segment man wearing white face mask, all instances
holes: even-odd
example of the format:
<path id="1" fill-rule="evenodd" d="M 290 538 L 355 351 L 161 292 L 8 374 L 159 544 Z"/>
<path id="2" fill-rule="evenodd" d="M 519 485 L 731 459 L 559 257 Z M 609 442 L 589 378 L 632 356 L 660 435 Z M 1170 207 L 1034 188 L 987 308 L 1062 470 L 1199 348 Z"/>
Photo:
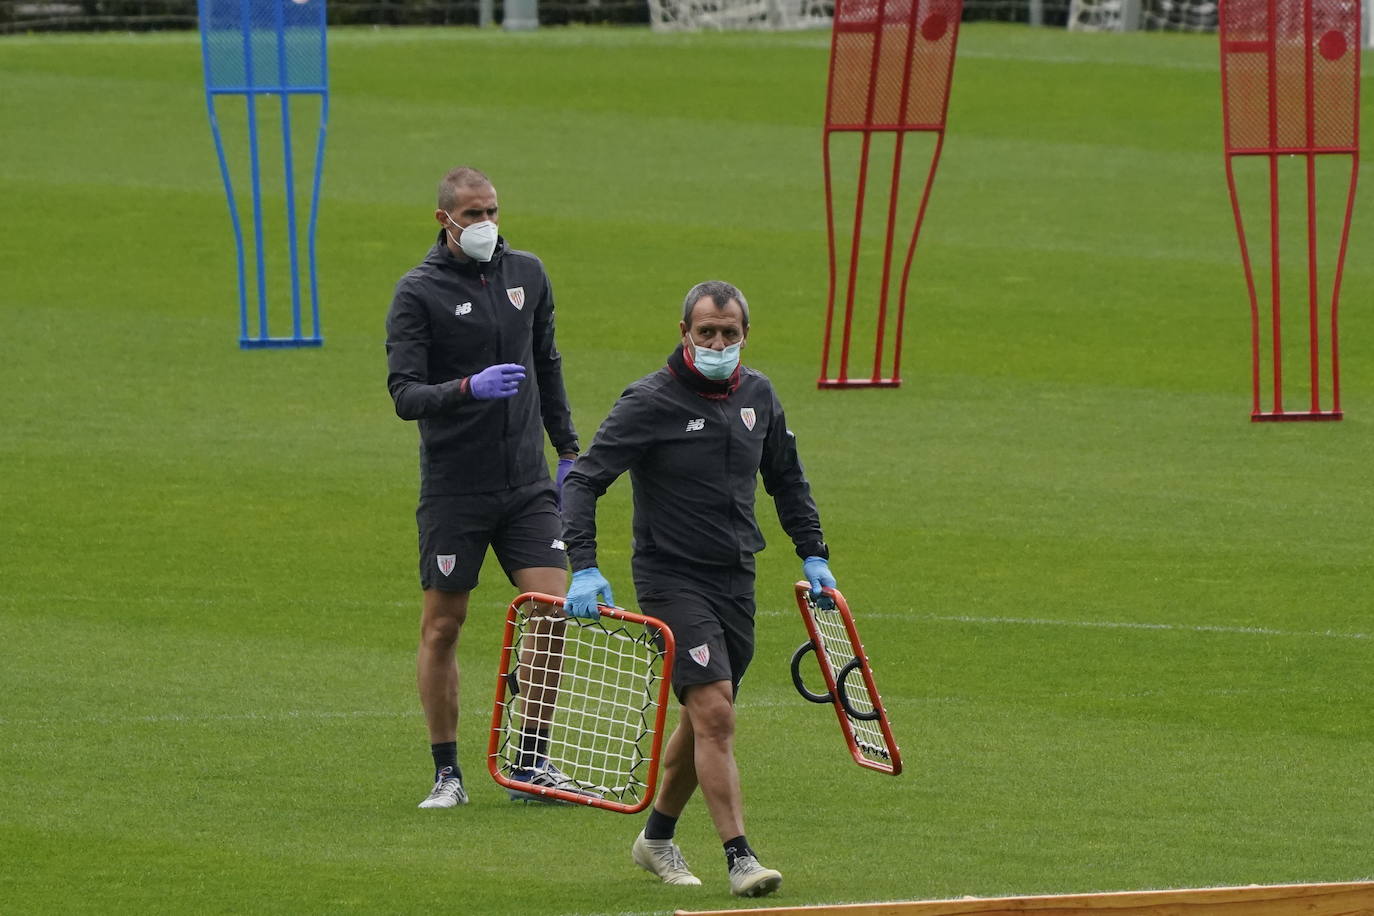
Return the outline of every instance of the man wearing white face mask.
<path id="1" fill-rule="evenodd" d="M 663 780 L 648 821 L 630 848 L 634 862 L 671 885 L 700 885 L 673 839 L 677 820 L 698 785 L 724 848 L 732 894 L 754 897 L 771 893 L 781 885 L 781 873 L 762 866 L 745 836 L 739 778 L 733 755 L 734 699 L 754 651 L 754 555 L 765 546 L 753 512 L 756 480 L 760 474 L 815 594 L 835 585 L 816 507 L 781 406 L 767 377 L 739 363 L 749 332 L 748 304 L 738 289 L 728 283 L 711 281 L 694 286 L 684 301 L 679 343 L 663 368 L 631 384 L 616 403 L 585 454 L 577 460 L 564 486 L 564 536 L 573 573 L 566 604 L 570 616 L 595 617 L 597 603 L 613 604 L 611 586 L 596 566 L 596 501 L 623 472 L 630 472 L 634 503 L 632 571 L 640 609 L 668 623 L 678 644 L 672 676 L 682 715 L 663 756 Z"/>
<path id="2" fill-rule="evenodd" d="M 541 262 L 532 253 L 511 249 L 497 233 L 498 199 L 489 178 L 476 169 L 460 166 L 441 180 L 434 217 L 441 228 L 425 260 L 399 280 L 387 318 L 388 387 L 400 418 L 418 421 L 420 437 L 419 566 L 423 597 L 416 681 L 427 725 L 434 767 L 433 787 L 420 808 L 450 808 L 467 802 L 457 755 L 459 673 L 454 651 L 487 548 L 492 546 L 509 580 L 519 590 L 562 595 L 567 576 L 557 493 L 579 447 L 568 404 L 554 334 L 554 306 L 551 285 Z M 571 790 L 577 787 L 547 761 L 547 733 L 531 728 L 522 743 L 522 781 Z M 557 679 L 527 693 L 525 711 L 530 722 L 544 717 Z M 543 448 L 545 432 L 559 456 L 556 480 L 551 480 Z"/>

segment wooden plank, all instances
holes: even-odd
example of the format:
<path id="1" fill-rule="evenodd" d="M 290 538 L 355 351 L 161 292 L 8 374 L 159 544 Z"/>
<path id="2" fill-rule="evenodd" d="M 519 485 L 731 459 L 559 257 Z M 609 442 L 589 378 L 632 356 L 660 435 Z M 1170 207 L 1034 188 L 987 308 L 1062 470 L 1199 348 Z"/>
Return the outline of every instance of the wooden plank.
<path id="1" fill-rule="evenodd" d="M 1001 898 L 967 898 L 951 900 L 825 905 L 705 911 L 676 910 L 676 916 L 725 916 L 729 914 L 755 914 L 811 916 L 1018 916 L 1027 912 L 1045 916 L 1215 916 L 1374 916 L 1374 882 L 1234 887 Z"/>

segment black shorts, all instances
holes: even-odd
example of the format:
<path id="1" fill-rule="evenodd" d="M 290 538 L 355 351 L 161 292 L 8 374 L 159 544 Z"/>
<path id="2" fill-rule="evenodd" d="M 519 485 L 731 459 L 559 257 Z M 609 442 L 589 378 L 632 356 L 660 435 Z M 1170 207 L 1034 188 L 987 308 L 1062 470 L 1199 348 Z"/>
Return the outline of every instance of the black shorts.
<path id="1" fill-rule="evenodd" d="M 665 622 L 674 635 L 676 646 L 672 679 L 674 691 L 680 702 L 687 687 L 724 680 L 730 681 L 736 694 L 754 653 L 755 584 L 753 566 L 717 567 L 635 557 L 632 565 L 640 612 Z"/>
<path id="2" fill-rule="evenodd" d="M 561 539 L 561 523 L 553 483 L 547 480 L 505 491 L 459 496 L 422 496 L 416 514 L 419 533 L 419 568 L 421 588 L 464 593 L 475 588 L 488 546 L 492 547 L 509 579 L 514 570 L 535 567 L 567 568 L 566 550 Z"/>

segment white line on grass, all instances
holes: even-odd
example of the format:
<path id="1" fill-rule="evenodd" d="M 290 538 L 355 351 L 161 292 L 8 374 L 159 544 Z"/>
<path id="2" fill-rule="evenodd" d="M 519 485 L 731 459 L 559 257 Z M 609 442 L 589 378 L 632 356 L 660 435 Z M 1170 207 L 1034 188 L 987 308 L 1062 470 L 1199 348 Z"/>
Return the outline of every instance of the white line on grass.
<path id="1" fill-rule="evenodd" d="M 1357 632 L 1321 631 L 1294 631 L 1277 628 L 1114 621 L 1066 620 L 1001 616 L 942 615 L 894 612 L 865 612 L 859 616 L 863 619 L 894 619 L 967 624 L 994 625 L 1051 626 L 1108 629 L 1133 629 L 1149 631 L 1213 633 L 1301 638 L 1323 638 L 1347 640 L 1374 640 L 1374 634 Z M 214 605 L 233 603 L 234 599 L 188 599 L 170 596 L 140 595 L 119 597 L 120 602 L 156 604 L 195 604 Z M 413 601 L 370 601 L 340 597 L 330 599 L 333 603 L 354 606 L 384 606 L 407 608 L 413 605 Z M 52 597 L 59 601 L 111 601 L 109 596 L 72 594 Z M 761 609 L 756 613 L 760 616 L 792 616 L 792 610 Z M 274 600 L 276 604 L 298 603 L 288 599 Z M 0 602 L 13 596 L 0 595 Z M 250 598 L 247 603 L 261 602 L 256 598 Z"/>
<path id="2" fill-rule="evenodd" d="M 1262 627 L 1253 627 L 1113 621 L 1063 620 L 1044 618 L 1024 618 L 1000 616 L 986 617 L 962 615 L 908 614 L 893 612 L 865 612 L 860 615 L 862 619 L 896 619 L 967 624 L 992 625 L 1053 626 L 1110 629 L 1134 629 L 1152 631 L 1214 633 L 1303 638 L 1325 638 L 1351 640 L 1367 640 L 1373 638 L 1370 634 L 1332 631 L 1293 631 Z M 792 616 L 788 611 L 766 610 L 758 613 L 769 616 Z"/>
<path id="3" fill-rule="evenodd" d="M 0 717 L 0 725 L 35 724 L 51 723 L 58 721 L 89 724 L 149 723 L 192 723 L 246 721 L 275 721 L 378 718 L 399 718 L 417 715 L 414 711 L 331 711 L 285 710 L 281 712 L 195 715 L 181 714 L 113 715 L 74 717 Z"/>

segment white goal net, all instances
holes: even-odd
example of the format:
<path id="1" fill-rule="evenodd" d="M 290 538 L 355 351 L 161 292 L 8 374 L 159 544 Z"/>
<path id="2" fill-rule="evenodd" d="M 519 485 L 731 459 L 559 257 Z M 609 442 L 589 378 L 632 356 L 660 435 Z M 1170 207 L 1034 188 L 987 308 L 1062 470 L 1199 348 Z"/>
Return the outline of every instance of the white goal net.
<path id="1" fill-rule="evenodd" d="M 1078 31 L 1134 31 L 1214 32 L 1218 29 L 1220 0 L 1070 0 L 1067 28 Z M 1362 45 L 1367 48 L 1374 47 L 1374 0 L 1364 0 L 1362 11 Z M 1021 0 L 1028 3 L 1034 0 Z"/>
<path id="2" fill-rule="evenodd" d="M 1211 32 L 1217 30 L 1218 6 L 1214 0 L 1071 0 L 1068 26 L 1071 30 L 1088 31 L 1126 31 L 1137 30 L 1160 31 Z"/>
<path id="3" fill-rule="evenodd" d="M 832 0 L 649 0 L 650 23 L 653 29 L 661 31 L 714 29 L 719 30 L 779 30 L 829 27 L 833 10 Z"/>

